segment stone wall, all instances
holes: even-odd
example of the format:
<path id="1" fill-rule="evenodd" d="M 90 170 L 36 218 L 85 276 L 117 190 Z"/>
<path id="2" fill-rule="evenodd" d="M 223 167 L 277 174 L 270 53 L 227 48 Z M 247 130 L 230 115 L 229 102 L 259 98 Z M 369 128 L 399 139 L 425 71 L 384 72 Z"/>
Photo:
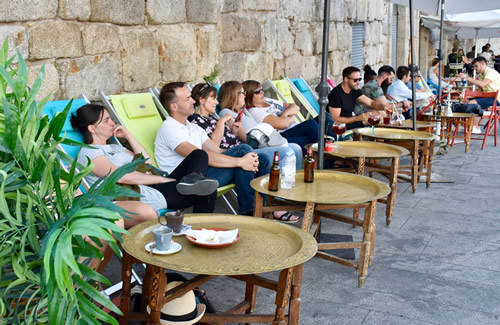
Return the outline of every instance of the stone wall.
<path id="1" fill-rule="evenodd" d="M 83 92 L 91 99 L 97 99 L 99 89 L 109 94 L 140 91 L 152 86 L 171 81 L 197 82 L 210 72 L 217 62 L 222 67 L 219 80 L 279 78 L 283 76 L 295 77 L 301 74 L 307 81 L 318 82 L 320 74 L 321 63 L 323 0 L 88 0 L 11 0 L 0 2 L 0 40 L 9 38 L 11 54 L 18 50 L 29 65 L 31 81 L 35 78 L 42 65 L 45 64 L 45 80 L 39 97 L 52 93 L 52 99 L 76 98 Z M 390 61 L 390 5 L 383 0 L 331 0 L 329 60 L 329 74 L 338 81 L 343 68 L 351 64 L 351 23 L 365 23 L 365 62 L 376 68 Z"/>

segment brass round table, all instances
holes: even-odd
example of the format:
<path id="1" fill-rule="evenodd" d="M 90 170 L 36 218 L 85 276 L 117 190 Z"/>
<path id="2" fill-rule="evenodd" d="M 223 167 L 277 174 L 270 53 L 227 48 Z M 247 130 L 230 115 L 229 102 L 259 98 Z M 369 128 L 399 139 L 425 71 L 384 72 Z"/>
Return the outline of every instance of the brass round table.
<path id="1" fill-rule="evenodd" d="M 296 175 L 296 185 L 290 189 L 279 188 L 277 192 L 268 191 L 269 176 L 267 175 L 252 180 L 250 184 L 255 191 L 255 203 L 254 216 L 261 217 L 264 212 L 270 212 L 282 210 L 304 210 L 304 215 L 302 223 L 302 229 L 317 235 L 320 217 L 325 217 L 363 227 L 363 240 L 358 242 L 330 243 L 319 243 L 316 256 L 358 269 L 358 283 L 361 288 L 363 284 L 373 255 L 375 238 L 375 226 L 374 222 L 377 200 L 387 196 L 390 191 L 389 186 L 383 182 L 367 177 L 348 173 L 324 170 L 314 170 L 314 183 L 303 183 L 303 171 L 299 170 Z M 361 248 L 357 263 L 330 255 L 321 250 L 342 249 L 344 248 Z M 347 209 L 346 208 L 365 209 L 363 220 L 334 213 L 326 210 L 339 209 Z M 272 201 L 268 198 L 268 205 L 264 206 L 263 194 L 282 199 Z M 284 203 L 282 198 L 289 201 Z"/>
<path id="2" fill-rule="evenodd" d="M 392 220 L 397 192 L 397 178 L 399 167 L 400 156 L 409 154 L 408 149 L 398 146 L 376 142 L 354 141 L 336 142 L 336 148 L 331 152 L 324 152 L 325 159 L 329 159 L 345 161 L 353 166 L 357 175 L 363 175 L 366 170 L 371 174 L 376 172 L 388 175 L 389 185 L 391 190 L 387 197 L 381 198 L 378 201 L 386 205 L 386 225 L 389 226 Z M 390 165 L 384 165 L 377 162 L 381 159 L 386 159 L 390 161 Z M 313 153 L 317 153 L 317 144 L 312 144 Z M 353 218 L 357 218 L 359 211 L 355 209 Z"/>
<path id="3" fill-rule="evenodd" d="M 398 176 L 405 175 L 411 176 L 409 180 L 412 185 L 412 190 L 415 194 L 420 176 L 426 176 L 426 187 L 430 187 L 432 168 L 432 160 L 435 141 L 439 138 L 435 135 L 427 132 L 387 128 L 375 128 L 373 134 L 371 128 L 359 128 L 352 131 L 358 135 L 361 140 L 365 137 L 374 140 L 382 140 L 384 143 L 393 144 L 407 148 L 409 150 L 412 161 L 411 165 L 407 166 L 399 166 Z M 427 168 L 424 172 L 424 164 Z"/>
<path id="4" fill-rule="evenodd" d="M 381 123 L 376 126 L 377 127 L 393 128 L 402 129 L 413 129 L 413 121 L 411 120 L 405 120 L 400 124 L 387 124 Z M 419 129 L 431 129 L 435 127 L 436 127 L 436 123 L 432 122 L 424 121 L 417 121 L 416 124 L 416 128 Z"/>
<path id="5" fill-rule="evenodd" d="M 247 282 L 245 297 L 245 301 L 241 303 L 239 313 L 253 311 L 256 300 L 256 285 L 262 284 L 262 279 L 253 275 L 277 270 L 281 271 L 279 279 L 274 288 L 277 294 L 275 315 L 243 315 L 237 320 L 232 316 L 231 320 L 241 322 L 282 321 L 285 317 L 285 310 L 290 300 L 289 318 L 292 322 L 298 323 L 299 304 L 300 300 L 298 295 L 290 301 L 291 290 L 300 293 L 301 281 L 292 281 L 296 273 L 302 272 L 302 264 L 314 256 L 317 251 L 317 243 L 313 236 L 300 229 L 266 219 L 222 214 L 186 214 L 184 222 L 196 229 L 207 227 L 238 229 L 240 240 L 229 246 L 222 248 L 210 248 L 200 247 L 188 241 L 185 236 L 173 237 L 174 241 L 182 245 L 182 250 L 171 255 L 151 255 L 145 248 L 146 244 L 153 241 L 152 230 L 159 226 L 157 219 L 144 222 L 130 229 L 128 234 L 123 237 L 123 247 L 124 251 L 122 275 L 123 279 L 123 292 L 120 305 L 124 314 L 119 323 L 126 324 L 133 318 L 144 319 L 145 314 L 129 315 L 130 275 L 132 262 L 148 264 L 144 281 L 144 296 L 148 297 L 152 323 L 159 322 L 161 308 L 163 304 L 204 283 L 220 275 L 226 275 Z M 165 269 L 196 274 L 201 274 L 173 290 L 162 299 L 166 287 Z M 221 314 L 211 315 L 206 313 L 200 321 L 208 323 L 219 320 L 224 320 L 227 315 Z M 266 280 L 268 285 L 274 281 Z"/>
<path id="6" fill-rule="evenodd" d="M 447 144 L 453 146 L 456 138 L 463 138 L 465 145 L 465 152 L 468 152 L 470 145 L 470 143 L 474 119 L 478 115 L 471 113 L 462 113 L 454 112 L 451 114 L 441 115 L 427 114 L 423 114 L 424 118 L 438 119 L 439 118 L 441 119 L 440 138 L 443 139 L 447 138 Z M 459 136 L 457 135 L 460 124 L 464 127 L 464 136 Z"/>

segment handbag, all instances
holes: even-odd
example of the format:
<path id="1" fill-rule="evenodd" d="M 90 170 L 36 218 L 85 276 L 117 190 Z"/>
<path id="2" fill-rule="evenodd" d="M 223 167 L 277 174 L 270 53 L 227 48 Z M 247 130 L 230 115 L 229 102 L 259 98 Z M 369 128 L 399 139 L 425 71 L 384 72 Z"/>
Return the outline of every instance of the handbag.
<path id="1" fill-rule="evenodd" d="M 288 146 L 288 141 L 275 130 L 274 127 L 267 123 L 259 123 L 250 129 L 247 133 L 247 143 L 254 149 L 262 148 L 266 147 L 283 146 Z"/>

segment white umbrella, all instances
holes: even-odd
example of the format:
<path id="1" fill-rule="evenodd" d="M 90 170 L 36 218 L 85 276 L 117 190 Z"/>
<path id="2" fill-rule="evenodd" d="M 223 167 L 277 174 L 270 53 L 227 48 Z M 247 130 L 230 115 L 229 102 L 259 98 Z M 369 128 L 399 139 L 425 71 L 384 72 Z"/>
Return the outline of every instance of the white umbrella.
<path id="1" fill-rule="evenodd" d="M 456 14 L 445 14 L 443 21 L 443 32 L 454 35 L 461 39 L 484 38 L 495 38 L 500 37 L 500 10 L 489 10 L 491 11 Z M 440 18 L 431 16 L 421 16 L 421 19 L 424 26 L 431 29 L 440 27 Z"/>
<path id="2" fill-rule="evenodd" d="M 477 1 L 467 0 L 445 0 L 445 11 L 447 14 L 464 13 L 471 12 L 484 11 L 496 9 L 500 9 L 500 1 L 496 0 L 481 0 Z M 413 9 L 417 10 L 422 11 L 431 15 L 436 15 L 436 16 L 440 14 L 441 0 L 420 0 L 413 3 Z M 409 0 L 389 0 L 390 2 L 401 5 L 405 6 L 409 6 Z"/>

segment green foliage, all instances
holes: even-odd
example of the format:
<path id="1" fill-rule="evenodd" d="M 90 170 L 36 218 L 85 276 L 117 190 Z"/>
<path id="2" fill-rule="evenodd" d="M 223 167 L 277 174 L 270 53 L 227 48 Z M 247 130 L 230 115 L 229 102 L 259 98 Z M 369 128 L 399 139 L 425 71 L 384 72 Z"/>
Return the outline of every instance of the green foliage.
<path id="1" fill-rule="evenodd" d="M 69 161 L 68 157 L 58 150 L 58 144 L 72 142 L 59 136 L 69 107 L 50 121 L 40 116 L 48 97 L 39 102 L 35 102 L 35 97 L 41 86 L 44 74 L 43 66 L 32 88 L 28 88 L 28 72 L 25 61 L 18 52 L 18 64 L 12 64 L 14 58 L 8 58 L 7 39 L 0 50 L 0 323 L 27 323 L 74 324 L 118 323 L 102 310 L 103 306 L 120 314 L 120 310 L 104 297 L 96 288 L 99 283 L 108 283 L 107 279 L 87 266 L 91 259 L 102 255 L 97 247 L 105 241 L 118 253 L 118 249 L 115 239 L 121 240 L 120 234 L 127 232 L 114 224 L 123 216 L 124 211 L 112 203 L 113 198 L 125 195 L 131 196 L 130 190 L 117 186 L 115 182 L 124 174 L 133 170 L 140 161 L 124 166 L 92 188 L 85 195 L 76 196 L 81 179 L 92 170 L 91 164 L 77 172 L 73 162 L 68 172 L 61 167 L 60 160 Z"/>
<path id="2" fill-rule="evenodd" d="M 203 77 L 204 80 L 211 85 L 214 85 L 216 81 L 216 79 L 220 72 L 220 65 L 216 63 L 212 71 L 209 75 Z"/>

